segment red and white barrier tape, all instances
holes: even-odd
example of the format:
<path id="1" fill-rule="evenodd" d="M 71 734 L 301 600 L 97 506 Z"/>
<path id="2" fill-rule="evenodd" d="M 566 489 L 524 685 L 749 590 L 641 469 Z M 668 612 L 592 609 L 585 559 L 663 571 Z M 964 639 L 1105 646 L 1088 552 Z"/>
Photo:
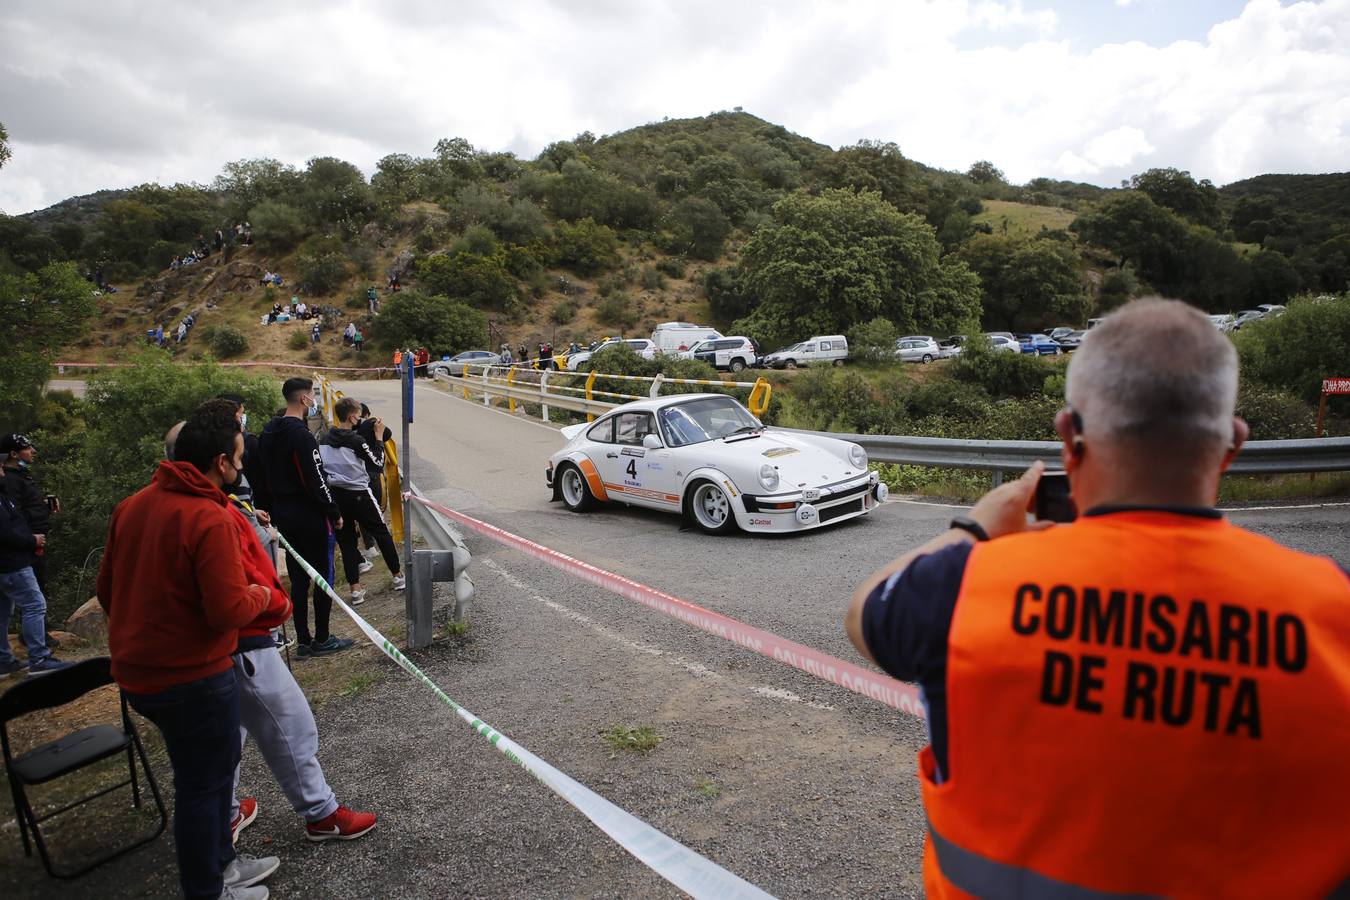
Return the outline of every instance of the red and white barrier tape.
<path id="1" fill-rule="evenodd" d="M 417 502 L 476 532 L 581 579 L 750 650 L 899 710 L 923 718 L 924 709 L 916 687 L 749 625 L 582 561 L 495 526 L 413 494 L 405 493 L 403 497 Z"/>

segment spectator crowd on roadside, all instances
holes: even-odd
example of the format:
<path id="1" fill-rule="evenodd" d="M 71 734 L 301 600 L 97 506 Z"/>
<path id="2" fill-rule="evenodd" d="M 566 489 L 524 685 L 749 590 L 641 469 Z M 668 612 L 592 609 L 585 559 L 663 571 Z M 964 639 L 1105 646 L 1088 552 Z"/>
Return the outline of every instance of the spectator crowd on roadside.
<path id="1" fill-rule="evenodd" d="M 374 564 L 358 547 L 358 532 L 384 556 L 396 590 L 404 588 L 400 561 L 377 499 L 388 429 L 355 399 L 338 404 L 339 422 L 319 445 L 309 427 L 318 407 L 314 385 L 308 378 L 291 378 L 281 386 L 286 403 L 255 437 L 246 430 L 248 415 L 242 396 L 228 394 L 207 401 L 165 435 L 165 457 L 148 486 L 119 505 L 111 517 L 96 593 L 108 616 L 113 675 L 133 706 L 162 732 L 175 775 L 174 833 L 182 887 L 186 897 L 266 898 L 262 882 L 280 866 L 279 858 L 236 855 L 233 846 L 259 812 L 256 798 L 238 796 L 239 766 L 245 740 L 252 739 L 304 827 L 309 841 L 350 840 L 375 828 L 376 816 L 339 804 L 318 760 L 319 736 L 309 705 L 281 654 L 286 649 L 285 622 L 294 619 L 296 658 L 307 660 L 344 651 L 354 642 L 330 631 L 331 598 L 304 568 L 288 552 L 289 593 L 282 585 L 271 549 L 277 532 L 331 584 L 335 544 L 340 542 L 355 604 L 368 596 L 357 579 Z M 0 588 L 22 606 L 33 672 L 62 667 L 40 643 L 41 595 L 34 596 L 32 551 L 42 546 L 11 497 L 7 478 L 0 504 Z M 3 443 L 31 462 L 31 446 L 17 434 Z M 146 557 L 144 546 L 180 547 L 177 552 Z"/>

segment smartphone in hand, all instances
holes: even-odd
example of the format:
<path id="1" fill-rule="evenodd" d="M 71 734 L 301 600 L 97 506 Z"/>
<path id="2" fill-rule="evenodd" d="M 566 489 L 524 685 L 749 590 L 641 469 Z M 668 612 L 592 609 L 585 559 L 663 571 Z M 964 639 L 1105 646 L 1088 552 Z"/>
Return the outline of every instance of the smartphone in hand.
<path id="1" fill-rule="evenodd" d="M 1059 522 L 1071 522 L 1076 519 L 1077 511 L 1070 494 L 1070 489 L 1067 474 L 1061 471 L 1055 472 L 1048 471 L 1043 473 L 1038 484 L 1035 499 L 1035 519 Z"/>

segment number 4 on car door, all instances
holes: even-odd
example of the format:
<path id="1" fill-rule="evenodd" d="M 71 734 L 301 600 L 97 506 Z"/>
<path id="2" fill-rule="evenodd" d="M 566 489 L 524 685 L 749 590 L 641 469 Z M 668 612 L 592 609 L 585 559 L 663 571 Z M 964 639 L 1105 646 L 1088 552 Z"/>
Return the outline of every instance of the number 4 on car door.
<path id="1" fill-rule="evenodd" d="M 634 459 L 630 459 L 625 470 L 631 479 L 635 481 L 638 479 L 638 475 L 636 467 L 636 462 Z"/>

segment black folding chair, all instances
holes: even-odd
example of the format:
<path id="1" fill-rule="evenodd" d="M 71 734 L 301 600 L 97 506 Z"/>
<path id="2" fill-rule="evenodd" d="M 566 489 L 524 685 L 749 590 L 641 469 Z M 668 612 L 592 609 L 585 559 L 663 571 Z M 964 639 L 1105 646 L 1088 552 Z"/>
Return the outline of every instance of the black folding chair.
<path id="1" fill-rule="evenodd" d="M 45 868 L 54 878 L 73 879 L 159 837 L 167 825 L 167 812 L 138 734 L 129 715 L 125 695 L 120 696 L 122 727 L 102 723 L 84 728 L 13 757 L 7 723 L 25 714 L 70 703 L 90 691 L 113 682 L 108 656 L 83 661 L 61 670 L 31 677 L 0 696 L 0 742 L 26 856 L 32 856 L 31 842 L 36 844 Z M 159 824 L 154 833 L 103 855 L 76 871 L 59 870 L 53 866 L 39 824 L 130 784 L 133 808 L 140 808 L 141 798 L 133 750 L 138 754 L 159 813 Z M 40 816 L 36 814 L 27 796 L 27 788 L 46 783 L 125 751 L 129 770 L 129 778 Z"/>

